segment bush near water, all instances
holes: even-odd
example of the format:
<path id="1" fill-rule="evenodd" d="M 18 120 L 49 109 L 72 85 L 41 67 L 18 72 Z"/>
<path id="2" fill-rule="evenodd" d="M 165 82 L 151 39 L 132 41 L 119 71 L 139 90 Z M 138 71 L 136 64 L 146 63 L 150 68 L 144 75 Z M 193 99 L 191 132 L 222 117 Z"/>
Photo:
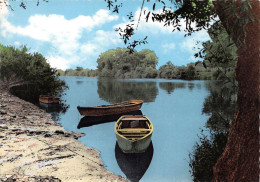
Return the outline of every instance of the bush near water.
<path id="1" fill-rule="evenodd" d="M 46 59 L 41 54 L 37 52 L 33 53 L 28 53 L 28 47 L 24 46 L 20 48 L 16 48 L 11 46 L 0 45 L 0 49 L 1 53 L 0 58 L 0 90 L 10 92 L 28 101 L 34 102 L 38 101 L 39 95 L 42 94 L 56 95 L 61 93 L 66 87 L 65 82 L 60 80 L 59 79 L 56 73 L 56 69 L 50 67 Z"/>

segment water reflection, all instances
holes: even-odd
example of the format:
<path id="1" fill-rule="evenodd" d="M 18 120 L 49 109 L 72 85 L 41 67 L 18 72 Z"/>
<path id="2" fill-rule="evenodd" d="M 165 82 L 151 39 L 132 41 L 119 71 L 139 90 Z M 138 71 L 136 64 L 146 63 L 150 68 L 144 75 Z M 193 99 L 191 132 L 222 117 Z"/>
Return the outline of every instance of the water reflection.
<path id="1" fill-rule="evenodd" d="M 77 80 L 76 83 L 78 85 L 82 84 L 84 82 L 80 80 Z"/>
<path id="2" fill-rule="evenodd" d="M 81 119 L 77 127 L 79 129 L 83 127 L 87 127 L 91 126 L 105 123 L 110 122 L 117 121 L 121 116 L 126 115 L 143 115 L 141 110 L 136 110 L 138 111 L 133 111 L 125 113 L 112 115 L 100 116 L 85 116 L 82 118 Z"/>
<path id="3" fill-rule="evenodd" d="M 108 102 L 113 103 L 121 102 L 123 101 L 135 99 L 143 100 L 145 102 L 153 102 L 158 94 L 158 89 L 156 83 L 157 82 L 143 82 L 127 81 L 123 81 L 111 79 L 104 79 L 100 78 L 99 80 L 98 78 L 98 91 L 99 97 L 103 99 Z"/>
<path id="4" fill-rule="evenodd" d="M 218 81 L 214 82 L 206 82 L 205 84 L 206 88 L 210 91 L 210 95 L 205 99 L 202 111 L 202 113 L 206 114 L 210 116 L 206 123 L 206 127 L 209 131 L 209 137 L 202 131 L 199 138 L 199 142 L 195 143 L 193 151 L 190 155 L 190 162 L 191 172 L 194 181 L 212 181 L 213 177 L 213 167 L 223 152 L 225 148 L 228 136 L 229 130 L 229 125 L 233 120 L 236 109 L 236 99 L 237 87 L 232 83 L 226 83 Z"/>
<path id="5" fill-rule="evenodd" d="M 60 119 L 60 115 L 61 113 L 65 114 L 69 107 L 69 105 L 63 103 L 63 102 L 59 104 L 47 104 L 39 102 L 39 107 L 44 110 L 48 113 L 50 113 L 52 117 L 53 120 L 55 121 L 59 121 Z"/>
<path id="6" fill-rule="evenodd" d="M 227 132 L 229 127 L 229 123 L 233 120 L 236 109 L 236 98 L 237 88 L 232 85 L 231 83 L 222 85 L 224 84 L 221 82 L 210 82 L 212 83 L 207 83 L 205 84 L 209 91 L 210 91 L 210 95 L 205 99 L 204 104 L 202 111 L 202 113 L 209 115 L 211 115 L 206 124 L 206 127 L 214 131 L 218 131 Z"/>
<path id="7" fill-rule="evenodd" d="M 199 83 L 197 83 L 196 86 L 198 89 L 201 89 L 201 84 Z"/>
<path id="8" fill-rule="evenodd" d="M 190 82 L 189 81 L 188 86 L 189 90 L 192 90 L 194 87 L 194 83 Z"/>
<path id="9" fill-rule="evenodd" d="M 184 88 L 186 87 L 186 83 L 184 82 L 178 83 L 180 82 L 160 82 L 159 85 L 160 88 L 166 91 L 167 91 L 168 94 L 170 94 L 177 88 Z"/>
<path id="10" fill-rule="evenodd" d="M 123 153 L 119 147 L 117 142 L 115 146 L 115 155 L 118 165 L 122 171 L 131 182 L 137 182 L 142 178 L 149 166 L 153 157 L 153 153 L 154 151 L 152 141 L 149 146 L 145 152 L 143 153 Z"/>

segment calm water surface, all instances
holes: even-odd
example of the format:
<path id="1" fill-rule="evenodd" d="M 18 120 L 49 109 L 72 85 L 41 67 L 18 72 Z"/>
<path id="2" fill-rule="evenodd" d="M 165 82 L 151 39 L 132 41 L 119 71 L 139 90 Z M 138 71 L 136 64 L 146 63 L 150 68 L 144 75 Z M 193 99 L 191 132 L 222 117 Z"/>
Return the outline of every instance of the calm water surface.
<path id="1" fill-rule="evenodd" d="M 87 135 L 79 139 L 83 144 L 99 150 L 103 162 L 108 170 L 133 180 L 133 176 L 141 171 L 145 172 L 140 181 L 143 182 L 150 181 L 157 182 L 180 182 L 193 181 L 189 172 L 189 158 L 188 154 L 192 151 L 192 147 L 198 139 L 197 135 L 200 133 L 200 128 L 204 127 L 207 120 L 208 116 L 202 114 L 202 109 L 204 100 L 209 94 L 204 81 L 162 80 L 164 79 L 133 79 L 129 80 L 109 79 L 103 79 L 83 77 L 60 77 L 66 82 L 69 87 L 66 91 L 66 95 L 62 97 L 70 107 L 68 109 L 66 113 L 62 113 L 58 120 L 66 130 L 85 133 Z M 90 106 L 103 105 L 122 101 L 130 99 L 143 99 L 144 103 L 141 109 L 142 113 L 150 118 L 154 126 L 154 132 L 152 136 L 152 144 L 146 154 L 135 156 L 126 156 L 119 151 L 116 142 L 116 136 L 114 132 L 114 128 L 115 122 L 111 122 L 77 129 L 77 125 L 82 117 L 77 110 L 76 106 Z"/>

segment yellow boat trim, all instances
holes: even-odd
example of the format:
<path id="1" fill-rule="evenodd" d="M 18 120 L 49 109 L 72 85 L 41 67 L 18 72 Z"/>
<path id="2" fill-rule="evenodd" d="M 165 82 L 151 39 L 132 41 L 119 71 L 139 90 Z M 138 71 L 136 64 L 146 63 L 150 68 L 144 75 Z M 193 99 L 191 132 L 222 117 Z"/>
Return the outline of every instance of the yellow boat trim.
<path id="1" fill-rule="evenodd" d="M 102 106 L 88 107 L 81 107 L 84 108 L 112 108 L 120 106 L 124 107 L 127 106 L 137 105 L 143 103 L 143 101 L 141 100 L 130 100 L 129 102 L 127 101 L 128 102 L 123 102 L 112 105 Z M 122 104 L 124 103 L 128 103 L 130 104 L 122 105 Z M 132 103 L 130 102 L 134 102 L 137 101 L 137 103 Z"/>
<path id="2" fill-rule="evenodd" d="M 119 123 L 119 126 L 118 123 L 121 119 L 125 117 L 126 116 L 121 116 L 117 121 L 115 125 L 115 133 L 121 137 L 129 141 L 134 142 L 138 140 L 140 140 L 147 137 L 153 133 L 153 125 L 151 121 L 147 116 L 143 115 L 143 117 L 144 117 L 150 122 L 145 122 L 148 124 L 149 128 L 149 129 L 134 128 L 130 129 L 131 130 L 140 131 L 142 130 L 151 131 L 145 135 L 141 138 L 131 138 L 131 140 L 128 138 L 127 138 L 123 135 L 117 132 L 119 131 L 123 131 L 121 130 L 125 131 L 128 130 L 130 132 L 129 129 L 118 129 L 116 129 L 120 127 L 122 123 Z M 136 136 L 138 136 L 137 134 Z"/>

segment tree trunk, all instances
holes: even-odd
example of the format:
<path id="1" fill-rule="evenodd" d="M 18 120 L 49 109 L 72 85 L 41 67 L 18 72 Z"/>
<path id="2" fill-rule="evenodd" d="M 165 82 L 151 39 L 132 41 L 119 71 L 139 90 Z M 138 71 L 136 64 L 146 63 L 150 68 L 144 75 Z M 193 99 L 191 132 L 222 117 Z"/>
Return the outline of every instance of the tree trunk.
<path id="1" fill-rule="evenodd" d="M 246 24 L 245 29 L 246 34 L 245 43 L 239 46 L 237 51 L 238 57 L 236 75 L 236 79 L 238 82 L 238 90 L 237 103 L 238 109 L 230 128 L 230 132 L 225 150 L 217 162 L 213 169 L 214 177 L 214 181 L 242 181 L 259 182 L 259 110 L 260 112 L 259 103 L 259 79 L 260 74 L 259 70 L 260 64 L 259 52 L 260 48 L 260 24 L 255 21 Z M 214 4 L 216 12 L 219 16 L 225 28 L 228 30 L 228 25 L 224 19 L 227 14 L 223 13 L 225 8 L 220 6 L 216 1 Z M 259 19 L 260 15 L 260 1 L 256 0 L 254 1 L 250 1 L 252 7 L 253 17 Z M 235 1 L 235 7 L 241 7 L 241 1 Z M 232 38 L 235 43 L 237 38 L 235 34 Z M 230 22 L 232 19 L 227 20 Z"/>

